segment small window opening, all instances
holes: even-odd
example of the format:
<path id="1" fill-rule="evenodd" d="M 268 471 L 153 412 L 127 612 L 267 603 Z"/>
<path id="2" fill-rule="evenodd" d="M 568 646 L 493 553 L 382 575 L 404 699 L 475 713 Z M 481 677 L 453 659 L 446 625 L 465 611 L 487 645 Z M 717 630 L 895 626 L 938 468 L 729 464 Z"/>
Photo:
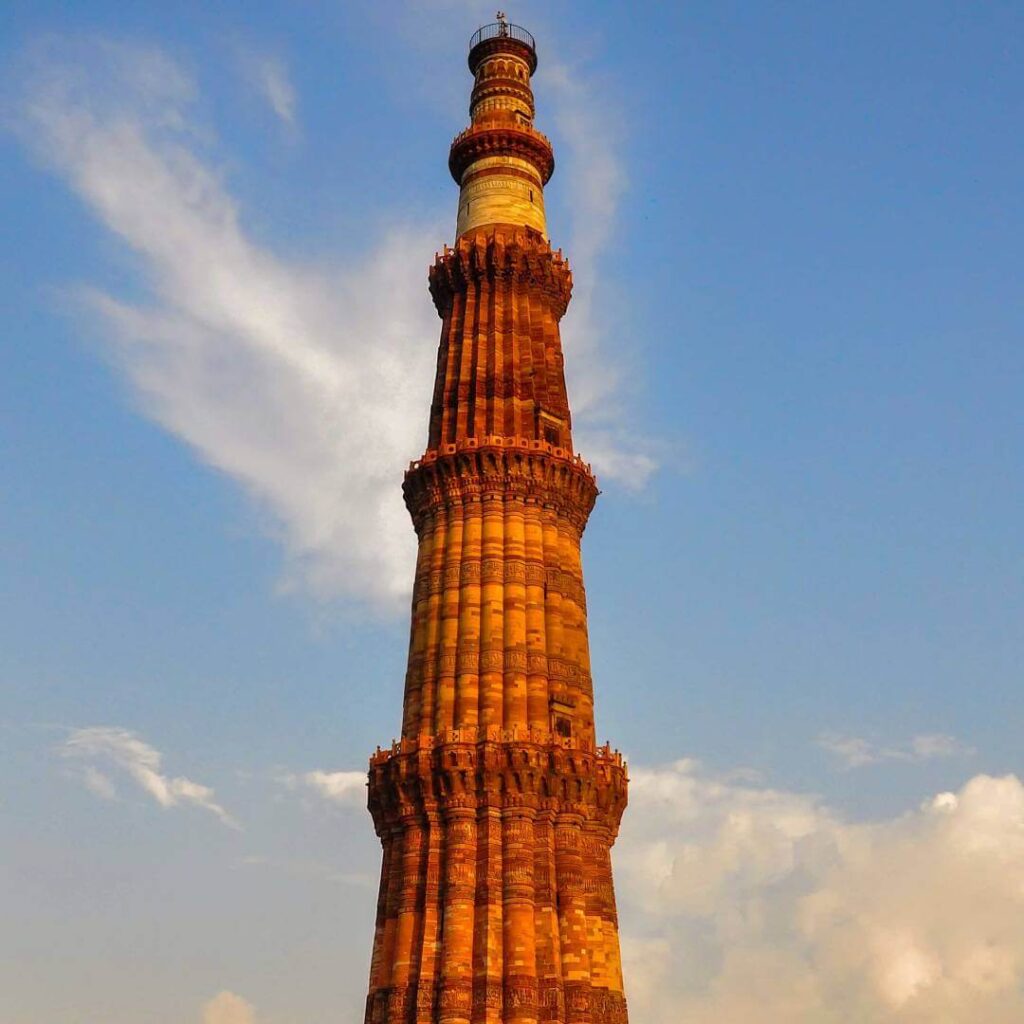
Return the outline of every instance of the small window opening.
<path id="1" fill-rule="evenodd" d="M 556 734 L 564 738 L 571 738 L 572 734 L 572 728 L 570 719 L 563 716 L 555 716 L 555 730 Z"/>
<path id="2" fill-rule="evenodd" d="M 553 427 L 545 427 L 544 432 L 545 440 L 549 443 L 557 447 L 560 441 L 559 431 Z"/>

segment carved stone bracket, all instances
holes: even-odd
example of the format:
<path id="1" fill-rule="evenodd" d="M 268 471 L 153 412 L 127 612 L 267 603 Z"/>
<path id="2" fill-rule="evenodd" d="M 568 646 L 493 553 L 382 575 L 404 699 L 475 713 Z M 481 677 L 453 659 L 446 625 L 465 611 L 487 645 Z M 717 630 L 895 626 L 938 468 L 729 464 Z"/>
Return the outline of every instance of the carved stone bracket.
<path id="1" fill-rule="evenodd" d="M 451 146 L 449 158 L 449 169 L 456 183 L 461 184 L 463 172 L 475 161 L 494 154 L 515 156 L 528 161 L 538 168 L 543 183 L 547 183 L 553 174 L 555 162 L 552 145 L 545 135 L 529 126 L 474 124 L 456 136 Z"/>
<path id="2" fill-rule="evenodd" d="M 485 804 L 527 812 L 541 807 L 557 815 L 570 815 L 606 831 L 613 842 L 627 801 L 628 773 L 621 756 L 608 748 L 586 749 L 555 743 L 479 740 L 474 736 L 464 741 L 454 738 L 433 742 L 403 741 L 371 758 L 368 803 L 378 834 L 382 835 L 437 808 L 444 817 L 474 812 L 475 808 Z"/>
<path id="3" fill-rule="evenodd" d="M 538 232 L 526 229 L 507 235 L 499 231 L 492 234 L 461 238 L 455 248 L 446 247 L 436 258 L 429 272 L 429 289 L 439 314 L 442 318 L 449 312 L 454 294 L 465 290 L 470 283 L 481 280 L 505 280 L 529 286 L 549 298 L 556 321 L 563 316 L 570 300 L 572 288 L 572 276 L 568 261 L 559 250 L 555 252 Z"/>
<path id="4" fill-rule="evenodd" d="M 588 464 L 564 450 L 538 441 L 518 443 L 516 438 L 486 438 L 471 443 L 445 445 L 445 451 L 429 451 L 407 471 L 403 488 L 406 503 L 418 532 L 427 516 L 438 509 L 463 501 L 467 496 L 504 499 L 515 497 L 553 507 L 583 532 L 599 491 Z"/>

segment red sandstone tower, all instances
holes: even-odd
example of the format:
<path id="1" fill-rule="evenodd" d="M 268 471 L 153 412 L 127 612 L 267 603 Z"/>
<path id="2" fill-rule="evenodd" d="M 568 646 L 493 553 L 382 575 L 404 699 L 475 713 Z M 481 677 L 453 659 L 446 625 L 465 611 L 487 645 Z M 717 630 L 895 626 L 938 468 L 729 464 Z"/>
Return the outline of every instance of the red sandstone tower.
<path id="1" fill-rule="evenodd" d="M 554 169 L 552 144 L 533 127 L 534 101 L 529 80 L 538 62 L 532 35 L 500 18 L 471 39 L 471 124 L 451 145 L 449 167 L 461 190 L 455 244 L 437 256 L 429 274 L 430 292 L 443 323 L 426 453 L 407 471 L 403 491 L 419 540 L 401 740 L 370 759 L 369 806 L 384 850 L 366 1013 L 366 1024 L 627 1023 L 610 854 L 627 798 L 627 773 L 620 754 L 596 745 L 580 541 L 598 491 L 589 466 L 574 452 L 558 325 L 572 292 L 569 265 L 547 242 L 542 189 Z"/>

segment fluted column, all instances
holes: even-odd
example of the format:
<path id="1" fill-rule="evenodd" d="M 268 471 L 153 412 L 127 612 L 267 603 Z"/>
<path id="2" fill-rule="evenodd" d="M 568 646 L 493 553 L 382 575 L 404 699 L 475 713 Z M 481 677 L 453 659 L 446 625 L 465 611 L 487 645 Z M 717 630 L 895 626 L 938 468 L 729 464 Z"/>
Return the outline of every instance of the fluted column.
<path id="1" fill-rule="evenodd" d="M 388 1024 L 388 1005 L 390 996 L 394 961 L 398 913 L 403 884 L 403 858 L 404 854 L 403 831 L 401 825 L 396 823 L 390 828 L 391 862 L 385 899 L 385 912 L 380 954 L 377 964 L 376 986 L 378 991 L 378 998 L 373 1009 L 373 1024 Z"/>
<path id="2" fill-rule="evenodd" d="M 444 921 L 442 938 L 441 979 L 438 1020 L 443 1024 L 471 1024 L 472 1001 L 473 955 L 477 845 L 476 810 L 467 800 L 464 806 L 449 806 L 446 813 L 445 832 L 445 865 L 443 895 Z"/>
<path id="3" fill-rule="evenodd" d="M 386 974 L 384 940 L 387 918 L 387 905 L 389 889 L 392 883 L 392 866 L 393 844 L 390 837 L 383 837 L 382 865 L 376 911 L 375 927 L 371 958 L 369 989 L 366 1005 L 365 1018 L 367 1024 L 383 1024 L 386 994 L 386 987 L 390 977 Z"/>
<path id="4" fill-rule="evenodd" d="M 455 728 L 474 727 L 478 723 L 479 707 L 482 523 L 482 510 L 479 494 L 471 492 L 463 506 L 464 524 L 462 541 L 455 695 Z"/>
<path id="5" fill-rule="evenodd" d="M 487 786 L 481 795 L 478 813 L 478 840 L 475 937 L 474 942 L 474 973 L 473 1016 L 474 1024 L 500 1024 L 502 1017 L 502 950 L 503 946 L 502 887 L 503 858 L 501 800 L 497 787 Z"/>
<path id="6" fill-rule="evenodd" d="M 449 505 L 444 557 L 440 618 L 440 634 L 434 731 L 439 733 L 454 727 L 456 666 L 458 639 L 462 544 L 464 523 L 461 502 L 456 500 Z"/>
<path id="7" fill-rule="evenodd" d="M 534 825 L 534 859 L 536 960 L 539 986 L 538 999 L 538 1017 L 549 1024 L 565 1024 L 558 908 L 554 826 L 557 804 L 557 799 L 549 796 L 542 798 Z"/>
<path id="8" fill-rule="evenodd" d="M 403 816 L 402 858 L 395 912 L 394 938 L 391 956 L 390 990 L 387 1017 L 388 1024 L 406 1024 L 411 1013 L 410 986 L 419 966 L 418 938 L 421 921 L 426 845 L 425 825 L 416 812 L 411 810 Z"/>
<path id="9" fill-rule="evenodd" d="M 501 727 L 503 723 L 504 705 L 504 562 L 505 555 L 503 499 L 500 495 L 485 495 L 482 504 L 481 620 L 480 707 L 480 722 L 483 727 Z"/>
<path id="10" fill-rule="evenodd" d="M 587 920 L 585 898 L 583 889 L 582 828 L 582 815 L 572 811 L 564 811 L 557 816 L 555 831 L 555 857 L 559 902 L 559 930 L 561 945 L 562 976 L 565 994 L 567 1024 L 591 1024 L 590 1003 L 590 954 L 587 942 Z"/>
<path id="11" fill-rule="evenodd" d="M 605 953 L 608 995 L 608 1024 L 627 1024 L 620 946 L 618 932 L 618 921 L 614 890 L 611 860 L 612 836 L 606 836 L 600 847 L 597 871 L 603 931 L 603 941 Z"/>
<path id="12" fill-rule="evenodd" d="M 602 1015 L 609 985 L 608 964 L 604 930 L 604 908 L 602 900 L 600 867 L 605 831 L 600 824 L 592 820 L 587 820 L 582 830 L 582 855 L 584 875 L 584 900 L 586 913 L 587 943 L 590 965 L 590 980 L 592 988 L 591 1011 L 595 1024 L 605 1024 Z"/>
<path id="13" fill-rule="evenodd" d="M 421 663 L 420 702 L 418 718 L 414 715 L 409 729 L 402 732 L 405 736 L 432 735 L 436 729 L 438 698 L 438 683 L 440 671 L 441 628 L 447 536 L 449 514 L 447 508 L 435 508 L 426 517 L 424 528 L 430 530 L 430 559 L 425 568 L 425 595 L 423 615 L 423 650 Z"/>
<path id="14" fill-rule="evenodd" d="M 413 594 L 408 664 L 406 676 L 402 731 L 402 735 L 414 735 L 421 731 L 420 726 L 423 717 L 425 672 L 430 614 L 430 583 L 431 567 L 436 541 L 436 512 L 425 517 L 419 536 L 419 544 Z"/>
<path id="15" fill-rule="evenodd" d="M 442 916 L 441 894 L 442 886 L 443 840 L 443 822 L 435 801 L 428 797 L 424 813 L 427 834 L 423 890 L 422 924 L 419 951 L 419 961 L 416 976 L 416 995 L 415 1018 L 416 1024 L 433 1024 L 440 963 Z"/>
<path id="16" fill-rule="evenodd" d="M 504 725 L 510 729 L 525 729 L 528 723 L 527 686 L 525 583 L 525 511 L 522 497 L 511 493 L 505 500 L 505 526 L 504 645 L 505 662 L 504 679 Z"/>
<path id="17" fill-rule="evenodd" d="M 532 1024 L 537 1021 L 537 1005 L 538 991 L 534 907 L 534 825 L 535 809 L 526 800 L 507 803 L 503 810 L 504 900 L 504 984 L 505 1020 Z"/>
<path id="18" fill-rule="evenodd" d="M 547 650 L 544 589 L 546 579 L 541 512 L 537 501 L 530 501 L 525 508 L 524 535 L 525 569 L 525 605 L 527 656 L 527 714 L 529 727 L 546 731 L 549 727 L 549 704 Z"/>

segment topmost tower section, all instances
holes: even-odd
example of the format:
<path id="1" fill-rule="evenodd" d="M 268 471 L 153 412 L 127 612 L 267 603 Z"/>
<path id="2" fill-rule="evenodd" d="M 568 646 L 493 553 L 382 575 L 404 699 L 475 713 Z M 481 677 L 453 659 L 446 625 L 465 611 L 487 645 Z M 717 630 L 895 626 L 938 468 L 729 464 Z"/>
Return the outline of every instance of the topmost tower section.
<path id="1" fill-rule="evenodd" d="M 456 237 L 502 225 L 517 228 L 528 227 L 547 237 L 542 189 L 554 170 L 554 156 L 550 141 L 533 127 L 535 107 L 530 81 L 538 63 L 533 35 L 521 27 L 509 23 L 499 11 L 497 21 L 478 30 L 471 39 L 468 61 L 474 81 L 470 102 L 471 125 L 452 142 L 448 165 L 460 191 Z"/>

